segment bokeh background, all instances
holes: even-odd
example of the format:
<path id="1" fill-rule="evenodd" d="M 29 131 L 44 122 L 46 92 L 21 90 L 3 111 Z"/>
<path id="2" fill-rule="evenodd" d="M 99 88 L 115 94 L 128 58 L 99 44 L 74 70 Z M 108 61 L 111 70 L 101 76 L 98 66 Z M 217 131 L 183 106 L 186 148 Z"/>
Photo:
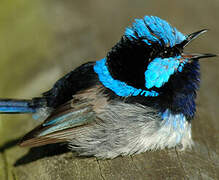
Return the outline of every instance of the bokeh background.
<path id="1" fill-rule="evenodd" d="M 219 0 L 213 0 L 209 1 L 203 0 L 164 1 L 152 0 L 112 0 L 108 1 L 94 0 L 89 0 L 85 1 L 77 0 L 70 1 L 66 0 L 0 0 L 0 97 L 3 98 L 11 97 L 16 98 L 30 98 L 34 96 L 38 96 L 43 92 L 51 88 L 54 82 L 59 78 L 76 67 L 85 62 L 98 60 L 106 55 L 107 51 L 119 40 L 124 31 L 125 27 L 130 25 L 134 18 L 140 18 L 146 15 L 156 15 L 166 20 L 182 32 L 186 34 L 205 28 L 210 29 L 210 31 L 193 42 L 187 49 L 187 51 L 194 52 L 219 53 Z M 201 143 L 203 141 L 207 142 L 207 148 L 213 150 L 218 158 L 219 148 L 218 140 L 219 124 L 219 57 L 201 60 L 202 81 L 197 102 L 198 106 L 198 112 L 195 120 L 193 123 L 193 136 L 195 140 Z M 36 122 L 28 115 L 0 115 L 0 147 L 15 139 L 20 137 L 36 125 Z M 0 178 L 13 177 L 8 169 L 12 168 L 14 163 L 18 157 L 28 151 L 15 146 L 9 147 L 0 149 Z M 204 139 L 199 139 L 199 134 L 205 137 Z"/>

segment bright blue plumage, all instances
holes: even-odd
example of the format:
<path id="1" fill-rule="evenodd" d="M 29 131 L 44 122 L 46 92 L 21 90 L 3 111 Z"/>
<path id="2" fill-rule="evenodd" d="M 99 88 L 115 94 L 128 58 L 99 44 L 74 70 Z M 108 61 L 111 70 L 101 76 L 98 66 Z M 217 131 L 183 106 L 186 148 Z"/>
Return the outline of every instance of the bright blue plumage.
<path id="1" fill-rule="evenodd" d="M 109 88 L 110 89 L 115 92 L 118 96 L 126 97 L 131 96 L 138 96 L 139 94 L 143 96 L 156 96 L 160 95 L 156 92 L 154 91 L 148 91 L 140 89 L 138 89 L 128 85 L 125 83 L 118 80 L 113 79 L 108 70 L 106 64 L 106 59 L 104 58 L 103 60 L 97 61 L 94 67 L 94 71 L 98 74 L 99 79 L 105 87 Z"/>
<path id="2" fill-rule="evenodd" d="M 3 113 L 33 113 L 37 110 L 34 108 L 30 107 L 28 101 L 22 100 L 0 100 L 0 112 Z"/>
<path id="3" fill-rule="evenodd" d="M 3 113 L 34 113 L 35 111 L 35 109 L 26 107 L 0 107 L 0 112 Z"/>
<path id="4" fill-rule="evenodd" d="M 155 16 L 145 16 L 144 19 L 136 19 L 132 27 L 128 27 L 125 32 L 125 36 L 126 36 L 132 40 L 135 39 L 140 38 L 144 38 L 144 41 L 149 45 L 151 45 L 150 41 L 159 43 L 161 46 L 163 43 L 167 46 L 173 47 L 174 45 L 179 44 L 186 39 L 186 36 L 184 35 L 175 28 L 165 21 Z M 136 35 L 137 33 L 138 37 Z"/>
<path id="5" fill-rule="evenodd" d="M 175 56 L 177 57 L 161 58 L 156 58 L 149 64 L 147 69 L 145 73 L 145 83 L 146 81 L 145 87 L 148 89 L 155 87 L 159 88 L 167 82 L 172 74 L 174 74 L 177 70 L 181 72 L 184 64 L 180 64 L 180 62 L 179 60 L 183 58 L 180 56 Z"/>

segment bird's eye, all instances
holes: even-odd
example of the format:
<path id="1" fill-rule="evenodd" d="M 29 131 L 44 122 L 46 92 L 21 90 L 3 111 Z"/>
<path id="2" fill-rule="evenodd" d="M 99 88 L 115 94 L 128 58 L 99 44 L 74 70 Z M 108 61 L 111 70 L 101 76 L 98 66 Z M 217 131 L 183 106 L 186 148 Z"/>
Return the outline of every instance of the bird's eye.
<path id="1" fill-rule="evenodd" d="M 161 52 L 160 53 L 161 58 L 162 57 L 166 57 L 170 56 L 171 51 L 169 51 L 166 49 Z"/>

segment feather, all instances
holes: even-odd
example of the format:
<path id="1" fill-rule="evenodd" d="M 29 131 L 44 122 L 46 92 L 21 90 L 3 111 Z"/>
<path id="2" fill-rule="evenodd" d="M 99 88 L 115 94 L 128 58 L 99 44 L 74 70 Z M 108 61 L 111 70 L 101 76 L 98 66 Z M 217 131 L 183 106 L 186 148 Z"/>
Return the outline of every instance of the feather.
<path id="1" fill-rule="evenodd" d="M 81 131 L 77 129 L 84 129 L 82 128 L 88 126 L 94 122 L 95 122 L 96 115 L 97 111 L 101 109 L 100 107 L 106 103 L 106 97 L 102 96 L 102 99 L 97 93 L 99 88 L 96 87 L 91 89 L 80 92 L 73 97 L 73 99 L 62 105 L 53 111 L 49 117 L 40 125 L 26 135 L 24 137 L 21 141 L 20 146 L 38 146 L 48 144 L 61 142 L 65 142 L 69 140 L 69 137 L 74 137 L 75 134 Z"/>
<path id="2" fill-rule="evenodd" d="M 35 108 L 30 106 L 31 100 L 23 100 L 7 99 L 0 99 L 0 113 L 34 113 L 36 109 Z"/>

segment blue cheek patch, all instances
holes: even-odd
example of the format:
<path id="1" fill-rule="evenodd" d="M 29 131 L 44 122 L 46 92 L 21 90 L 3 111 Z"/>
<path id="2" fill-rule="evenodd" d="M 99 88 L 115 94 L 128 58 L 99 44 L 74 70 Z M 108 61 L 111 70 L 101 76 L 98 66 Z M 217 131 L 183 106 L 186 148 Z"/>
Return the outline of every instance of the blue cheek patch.
<path id="1" fill-rule="evenodd" d="M 183 69 L 184 64 L 189 60 L 185 59 L 181 64 L 179 60 L 179 59 L 183 57 L 179 56 L 175 56 L 177 57 L 161 58 L 159 57 L 154 59 L 148 66 L 147 70 L 145 72 L 145 87 L 148 89 L 155 87 L 159 88 L 169 80 L 170 76 L 176 72 L 177 71 L 181 72 Z"/>
<path id="2" fill-rule="evenodd" d="M 111 89 L 113 92 L 119 96 L 124 97 L 133 96 L 137 96 L 139 95 L 147 97 L 147 96 L 154 97 L 158 96 L 159 95 L 157 92 L 153 91 L 149 91 L 135 88 L 126 84 L 125 82 L 122 82 L 118 80 L 113 79 L 113 78 L 110 74 L 106 65 L 106 60 L 105 58 L 101 60 L 96 62 L 96 63 L 94 66 L 94 70 L 97 74 L 101 83 L 107 88 Z"/>
<path id="3" fill-rule="evenodd" d="M 186 39 L 186 36 L 184 35 L 180 32 L 174 27 L 173 27 L 167 22 L 155 16 L 145 16 L 144 19 L 136 19 L 132 27 L 126 28 L 125 35 L 126 36 L 131 40 L 139 38 L 143 38 L 143 40 L 146 44 L 151 45 L 151 42 L 158 43 L 162 46 L 162 42 L 163 42 L 168 46 L 172 47 L 180 43 Z"/>

